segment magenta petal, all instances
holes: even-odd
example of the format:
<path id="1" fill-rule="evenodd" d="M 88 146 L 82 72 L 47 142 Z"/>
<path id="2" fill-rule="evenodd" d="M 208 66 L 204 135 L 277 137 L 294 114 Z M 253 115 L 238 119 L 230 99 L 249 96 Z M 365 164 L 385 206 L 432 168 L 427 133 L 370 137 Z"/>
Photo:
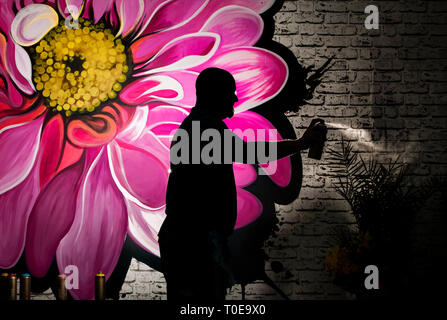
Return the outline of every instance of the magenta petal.
<path id="1" fill-rule="evenodd" d="M 78 19 L 83 9 L 85 2 L 84 0 L 65 0 L 66 2 L 67 9 L 71 16 L 76 20 Z"/>
<path id="2" fill-rule="evenodd" d="M 161 123 L 166 123 L 164 122 L 181 124 L 182 122 L 188 114 L 184 109 L 178 107 L 172 106 L 159 106 L 152 109 L 149 114 L 148 121 L 148 126 L 151 127 Z"/>
<path id="3" fill-rule="evenodd" d="M 244 46 L 252 46 L 257 42 L 262 34 L 264 25 L 261 17 L 255 12 L 247 8 L 238 6 L 229 6 L 221 9 L 214 13 L 201 29 L 201 31 L 217 33 L 221 36 L 221 48 L 226 49 L 231 47 Z"/>
<path id="4" fill-rule="evenodd" d="M 256 138 L 260 141 L 274 141 L 283 140 L 272 124 L 266 119 L 257 113 L 249 111 L 246 111 L 235 115 L 231 119 L 227 119 L 224 121 L 231 130 L 242 130 L 240 131 L 251 130 L 256 134 L 258 129 L 263 129 L 264 135 L 257 135 Z M 292 172 L 290 158 L 288 157 L 275 161 L 273 161 L 268 164 L 259 164 L 263 169 L 278 186 L 285 187 L 290 183 Z M 241 136 L 245 141 L 252 141 L 255 139 L 252 139 Z M 239 135 L 238 131 L 234 131 Z"/>
<path id="5" fill-rule="evenodd" d="M 174 0 L 172 1 L 166 1 L 161 5 L 157 9 L 150 21 L 148 26 L 145 31 L 145 33 L 152 33 L 177 27 L 183 25 L 196 16 L 205 6 L 208 1 L 206 0 Z"/>
<path id="6" fill-rule="evenodd" d="M 22 93 L 18 91 L 14 85 L 7 69 L 7 64 L 6 60 L 7 54 L 7 42 L 5 37 L 0 32 L 0 75 L 3 79 L 0 79 L 0 102 L 5 102 L 9 107 L 16 108 L 21 106 L 23 101 Z"/>
<path id="7" fill-rule="evenodd" d="M 236 186 L 241 187 L 247 186 L 248 185 L 255 181 L 257 177 L 257 174 L 255 170 L 252 165 L 248 164 L 237 163 L 233 163 L 233 168 L 235 179 Z"/>
<path id="8" fill-rule="evenodd" d="M 159 123 L 150 128 L 150 129 L 155 135 L 160 136 L 169 136 L 173 135 L 180 125 L 180 123 L 171 123 L 165 122 L 163 123 Z"/>
<path id="9" fill-rule="evenodd" d="M 157 210 L 147 210 L 129 200 L 127 201 L 128 219 L 129 217 L 128 233 L 137 244 L 141 247 L 157 256 L 160 256 L 158 241 L 158 233 L 163 222 L 166 216 L 164 208 Z"/>
<path id="10" fill-rule="evenodd" d="M 66 266 L 71 265 L 77 266 L 79 273 L 79 288 L 70 290 L 71 295 L 77 299 L 90 299 L 94 298 L 95 274 L 101 271 L 109 278 L 117 262 L 123 246 L 127 230 L 127 215 L 125 202 L 121 193 L 117 188 L 111 175 L 107 153 L 104 148 L 95 160 L 82 182 L 81 189 L 78 195 L 75 218 L 69 231 L 59 244 L 56 255 L 59 271 L 64 272 Z"/>
<path id="11" fill-rule="evenodd" d="M 120 20 L 120 28 L 116 36 L 123 35 L 124 37 L 128 35 L 135 27 L 138 23 L 143 13 L 144 9 L 144 1 L 142 0 L 135 1 L 123 0 L 116 0 L 115 3 Z"/>
<path id="12" fill-rule="evenodd" d="M 263 208 L 261 203 L 257 197 L 245 190 L 241 188 L 237 188 L 237 217 L 235 225 L 235 229 L 243 227 L 251 223 L 255 220 L 261 215 Z"/>
<path id="13" fill-rule="evenodd" d="M 123 142 L 112 142 L 108 147 L 109 157 L 111 161 L 112 171 L 116 183 L 125 196 L 140 205 L 148 209 L 157 209 L 161 207 L 165 204 L 165 197 L 168 177 L 169 161 L 163 161 L 150 152 L 150 145 L 143 149 Z"/>
<path id="14" fill-rule="evenodd" d="M 162 73 L 161 74 L 169 77 L 176 80 L 180 84 L 183 89 L 183 97 L 175 102 L 175 105 L 190 108 L 192 108 L 196 103 L 195 83 L 198 75 L 198 73 L 189 71 L 171 71 Z"/>
<path id="15" fill-rule="evenodd" d="M 265 0 L 261 1 L 257 0 L 213 0 L 207 1 L 204 8 L 198 6 L 201 2 L 197 1 L 185 0 L 174 2 L 168 0 L 160 8 L 167 4 L 173 7 L 181 4 L 181 2 L 188 2 L 185 7 L 177 11 L 174 10 L 163 16 L 159 14 L 162 20 L 158 20 L 156 16 L 154 20 L 150 19 L 140 29 L 137 36 L 149 34 L 150 40 L 159 40 L 160 43 L 164 41 L 167 42 L 181 35 L 199 31 L 207 20 L 216 12 L 221 8 L 234 5 L 245 7 L 252 10 L 257 13 L 261 13 L 270 8 L 274 1 L 275 0 Z M 175 16 L 180 17 L 184 14 L 186 20 L 176 24 L 175 23 L 182 19 L 173 20 L 173 22 L 167 22 L 165 17 L 171 17 Z M 157 29 L 160 25 L 156 21 L 162 21 L 167 28 L 163 29 L 155 34 L 151 32 Z M 195 8 L 193 5 L 197 5 L 197 9 L 193 14 L 189 13 L 189 11 L 193 12 Z M 154 2 L 150 1 L 149 3 L 154 6 Z M 151 33 L 156 37 L 150 37 Z M 144 16 L 149 17 L 149 14 Z M 157 39 L 161 37 L 163 39 Z M 165 8 L 167 11 L 168 7 Z M 167 26 L 172 25 L 172 27 Z"/>
<path id="16" fill-rule="evenodd" d="M 7 269 L 15 265 L 20 257 L 24 248 L 27 223 L 30 212 L 39 193 L 38 165 L 37 164 L 24 181 L 14 188 L 0 195 L 0 253 L 0 268 Z"/>
<path id="17" fill-rule="evenodd" d="M 208 67 L 216 67 L 224 69 L 230 72 L 236 80 L 237 94 L 239 100 L 235 105 L 236 112 L 244 111 L 259 105 L 271 99 L 281 91 L 285 84 L 288 77 L 288 69 L 286 64 L 283 59 L 274 53 L 264 49 L 251 47 L 253 48 L 241 48 L 231 49 L 217 54 L 207 62 L 193 69 L 193 71 L 199 72 Z"/>
<path id="18" fill-rule="evenodd" d="M 1 194 L 15 187 L 25 179 L 33 167 L 39 147 L 40 133 L 44 117 L 39 118 L 24 124 L 7 127 L 0 131 L 0 194 Z"/>
<path id="19" fill-rule="evenodd" d="M 32 4 L 25 7 L 18 12 L 11 24 L 11 35 L 15 42 L 16 43 L 22 46 L 32 46 L 38 42 L 53 28 L 58 24 L 58 16 L 56 11 L 50 6 L 42 4 Z"/>
<path id="20" fill-rule="evenodd" d="M 182 70 L 200 65 L 209 60 L 214 54 L 218 48 L 220 43 L 220 38 L 217 34 L 202 32 L 189 34 L 176 38 L 162 48 L 148 63 L 144 68 L 145 71 L 135 75 L 138 76 L 165 71 L 169 71 Z"/>
<path id="21" fill-rule="evenodd" d="M 7 57 L 6 59 L 7 67 L 10 77 L 21 91 L 29 95 L 34 94 L 34 87 L 32 83 L 32 72 L 31 61 L 28 54 L 25 49 L 10 39 L 7 44 L 7 52 L 6 50 Z"/>
<path id="22" fill-rule="evenodd" d="M 130 47 L 132 54 L 133 60 L 135 64 L 140 64 L 145 62 L 152 58 L 158 51 L 172 39 L 162 32 L 163 33 L 157 34 L 151 34 L 144 37 L 138 40 L 134 43 Z M 136 70 L 142 66 L 135 66 Z"/>
<path id="23" fill-rule="evenodd" d="M 0 15 L 3 19 L 0 19 L 0 29 L 4 35 L 8 35 L 10 31 L 11 24 L 14 19 L 16 14 L 13 10 L 13 5 L 12 0 L 7 0 L 5 1 L 0 1 Z"/>
<path id="24" fill-rule="evenodd" d="M 131 105 L 139 105 L 154 101 L 174 102 L 182 100 L 184 96 L 184 92 L 180 83 L 173 78 L 163 75 L 155 75 L 133 81 L 120 92 L 120 99 L 125 103 Z"/>
<path id="25" fill-rule="evenodd" d="M 169 159 L 169 146 L 167 147 L 164 145 L 159 136 L 158 136 L 149 129 L 146 129 L 139 137 L 130 143 L 134 146 L 146 150 L 155 157 L 162 162 L 165 168 L 168 168 L 170 164 Z M 125 142 L 117 139 L 117 143 Z"/>
<path id="26" fill-rule="evenodd" d="M 233 5 L 237 5 L 244 6 L 258 13 L 260 13 L 264 12 L 270 8 L 276 0 L 229 0 L 225 3 L 228 5 L 232 4 Z"/>
<path id="27" fill-rule="evenodd" d="M 76 206 L 76 201 L 79 187 L 79 183 L 83 170 L 84 161 L 80 161 L 64 170 L 48 183 L 40 194 L 35 204 L 28 223 L 27 237 L 25 253 L 27 265 L 30 271 L 34 276 L 43 277 L 47 272 L 55 256 L 56 250 L 61 239 L 65 236 L 72 224 L 75 216 Z"/>
<path id="28" fill-rule="evenodd" d="M 134 115 L 132 120 L 125 130 L 118 134 L 116 138 L 118 140 L 144 149 L 150 146 L 150 152 L 169 165 L 169 148 L 173 132 L 166 133 L 166 126 L 170 126 L 168 130 L 176 130 L 180 125 L 182 121 L 188 114 L 186 110 L 180 107 L 163 105 L 153 107 L 149 112 L 148 107 L 138 107 Z"/>
<path id="29" fill-rule="evenodd" d="M 176 122 L 168 123 L 164 122 L 160 122 L 152 126 L 151 128 L 146 130 L 144 135 L 136 142 L 136 144 L 147 143 L 156 143 L 157 147 L 162 145 L 165 151 L 166 149 L 166 153 L 163 157 L 159 157 L 163 162 L 166 156 L 167 167 L 169 167 L 169 151 L 172 139 L 176 131 L 179 127 L 181 123 Z"/>
<path id="30" fill-rule="evenodd" d="M 63 16 L 61 17 L 69 17 L 70 14 L 67 7 L 66 2 L 65 0 L 57 0 L 57 5 L 59 13 Z"/>
<path id="31" fill-rule="evenodd" d="M 3 69 L 1 65 L 0 66 L 0 74 L 2 77 L 2 79 L 6 80 L 6 83 L 4 83 L 4 88 L 3 85 L 0 89 L 0 102 L 6 103 L 10 108 L 14 108 L 21 107 L 23 102 L 23 98 L 22 95 L 16 88 L 13 84 L 9 76 L 5 70 Z"/>
<path id="32" fill-rule="evenodd" d="M 129 143 L 138 138 L 143 132 L 146 127 L 146 124 L 149 112 L 149 108 L 145 106 L 141 107 L 137 107 L 132 119 L 125 129 L 119 133 L 116 137 L 116 139 Z"/>
<path id="33" fill-rule="evenodd" d="M 110 9 L 114 2 L 114 0 L 103 0 L 99 1 L 92 1 L 93 10 L 94 16 L 94 20 L 95 24 L 101 19 L 105 12 L 106 12 Z"/>

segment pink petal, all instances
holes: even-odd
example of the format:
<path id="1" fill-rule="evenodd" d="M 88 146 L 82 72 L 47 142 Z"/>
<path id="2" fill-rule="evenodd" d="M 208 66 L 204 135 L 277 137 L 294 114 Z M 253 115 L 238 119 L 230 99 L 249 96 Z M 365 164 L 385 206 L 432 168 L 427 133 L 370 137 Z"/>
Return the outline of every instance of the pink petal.
<path id="1" fill-rule="evenodd" d="M 151 101 L 155 101 L 174 102 L 182 100 L 184 96 L 184 92 L 180 83 L 173 78 L 163 75 L 155 75 L 133 81 L 120 92 L 120 99 L 125 103 L 131 105 L 139 105 L 147 103 Z"/>
<path id="2" fill-rule="evenodd" d="M 121 193 L 117 188 L 111 175 L 106 151 L 103 149 L 93 163 L 82 182 L 77 201 L 75 218 L 69 231 L 59 244 L 56 254 L 59 270 L 63 273 L 67 265 L 77 265 L 79 272 L 79 289 L 70 290 L 71 295 L 77 299 L 90 299 L 94 298 L 95 274 L 101 270 L 109 278 L 117 262 L 123 246 L 127 229 L 127 217 L 126 206 Z"/>
<path id="3" fill-rule="evenodd" d="M 102 17 L 112 6 L 114 4 L 114 0 L 103 0 L 99 1 L 92 1 L 93 10 L 94 16 L 94 23 L 96 24 Z"/>
<path id="4" fill-rule="evenodd" d="M 8 106 L 0 102 L 0 133 L 8 127 L 13 127 L 27 123 L 36 119 L 47 112 L 49 109 L 39 102 L 36 97 L 28 98 L 24 96 L 23 102 L 19 109 L 12 109 Z"/>
<path id="5" fill-rule="evenodd" d="M 188 114 L 184 109 L 178 107 L 170 106 L 159 106 L 154 108 L 150 111 L 147 124 L 149 129 L 162 123 L 171 123 L 180 125 Z"/>
<path id="6" fill-rule="evenodd" d="M 27 264 L 30 271 L 34 276 L 43 277 L 47 272 L 54 258 L 60 241 L 66 234 L 72 225 L 76 209 L 76 201 L 79 188 L 79 184 L 84 164 L 83 160 L 64 170 L 58 175 L 43 189 L 38 198 L 31 213 L 28 225 L 26 247 L 25 251 Z"/>
<path id="7" fill-rule="evenodd" d="M 220 38 L 218 35 L 211 33 L 201 32 L 199 33 L 189 34 L 181 36 L 173 40 L 162 48 L 146 65 L 143 70 L 148 70 L 137 74 L 135 76 L 140 76 L 165 71 L 185 70 L 183 69 L 191 68 L 204 63 L 212 57 L 218 48 L 220 43 Z"/>
<path id="8" fill-rule="evenodd" d="M 37 119 L 24 124 L 13 125 L 0 130 L 0 194 L 1 194 L 15 187 L 20 183 L 25 180 L 34 165 L 39 147 L 40 133 L 44 117 L 41 117 Z"/>
<path id="9" fill-rule="evenodd" d="M 7 69 L 7 64 L 6 59 L 7 53 L 7 44 L 6 39 L 0 32 L 0 74 L 2 77 L 2 81 L 7 81 L 1 86 L 0 97 L 0 101 L 4 102 L 12 108 L 16 108 L 21 106 L 23 101 L 21 93 L 18 91 L 14 85 Z"/>
<path id="10" fill-rule="evenodd" d="M 66 2 L 66 6 L 68 11 L 73 18 L 73 19 L 77 20 L 81 14 L 85 1 L 83 0 L 65 0 Z"/>
<path id="11" fill-rule="evenodd" d="M 30 4 L 19 11 L 12 22 L 11 27 L 11 35 L 16 43 L 22 46 L 32 46 L 38 42 L 53 28 L 58 25 L 58 16 L 56 11 L 48 5 L 40 4 Z"/>
<path id="12" fill-rule="evenodd" d="M 27 82 L 21 89 L 25 92 L 31 92 L 31 95 L 32 94 L 34 90 L 34 86 L 32 80 L 32 66 L 30 58 L 28 54 L 22 46 L 16 45 L 15 56 L 15 61 L 18 70 L 22 76 Z"/>
<path id="13" fill-rule="evenodd" d="M 0 195 L 0 251 L 0 268 L 7 269 L 15 265 L 21 256 L 25 243 L 26 230 L 28 218 L 34 203 L 39 193 L 39 186 L 37 165 L 34 168 L 24 181 L 11 190 Z M 17 145 L 14 147 L 17 149 Z"/>
<path id="14" fill-rule="evenodd" d="M 237 95 L 239 100 L 235 105 L 236 112 L 244 111 L 259 105 L 271 99 L 281 91 L 287 81 L 288 75 L 288 69 L 286 64 L 281 57 L 265 49 L 264 48 L 244 48 L 230 49 L 217 54 L 207 62 L 199 66 L 191 69 L 194 71 L 199 72 L 208 67 L 215 67 L 225 69 L 233 75 L 236 81 Z"/>
<path id="15" fill-rule="evenodd" d="M 120 20 L 117 13 L 115 9 L 111 9 L 107 12 L 106 16 L 106 20 L 112 27 L 115 31 L 119 26 L 120 22 Z"/>
<path id="16" fill-rule="evenodd" d="M 252 10 L 257 13 L 261 13 L 267 10 L 274 2 L 274 0 L 266 0 L 262 1 L 256 0 L 209 0 L 204 8 L 198 7 L 199 10 L 192 14 L 183 22 L 174 26 L 174 28 L 165 29 L 156 33 L 157 37 L 152 39 L 164 44 L 173 39 L 182 35 L 199 31 L 208 19 L 221 8 L 234 5 L 245 7 Z M 141 34 L 150 36 L 154 29 L 151 19 L 148 19 L 146 24 L 142 26 L 141 30 L 136 36 L 140 36 Z M 166 16 L 173 16 L 172 11 Z M 188 6 L 191 6 L 191 1 L 189 1 Z M 141 39 L 145 42 L 146 39 Z M 170 1 L 166 1 L 168 4 Z M 170 4 L 174 6 L 174 3 Z M 178 12 L 173 14 L 179 14 Z"/>
<path id="17" fill-rule="evenodd" d="M 122 34 L 124 37 L 128 35 L 135 28 L 139 21 L 143 13 L 144 9 L 144 1 L 142 0 L 135 1 L 123 0 L 116 0 L 116 6 L 120 20 L 120 29 L 116 35 L 117 37 Z"/>
<path id="18" fill-rule="evenodd" d="M 263 129 L 265 134 L 261 136 L 258 135 L 256 137 L 258 141 L 277 141 L 282 140 L 282 138 L 271 123 L 266 119 L 257 113 L 249 111 L 243 112 L 235 115 L 230 119 L 225 119 L 224 121 L 231 130 L 242 130 L 243 133 L 246 130 L 252 130 L 256 135 L 258 129 Z M 290 183 L 291 177 L 291 167 L 290 158 L 288 157 L 275 161 L 273 161 L 268 164 L 259 164 L 275 183 L 280 186 L 285 187 Z M 255 139 L 248 138 L 240 135 L 238 131 L 234 132 L 247 141 L 254 141 Z M 268 130 L 271 130 L 272 135 L 269 134 Z"/>
<path id="19" fill-rule="evenodd" d="M 101 146 L 113 140 L 117 132 L 117 122 L 113 115 L 109 113 L 99 113 L 92 116 L 84 116 L 86 117 L 71 120 L 68 125 L 66 131 L 66 135 L 72 144 L 80 148 L 87 148 Z"/>
<path id="20" fill-rule="evenodd" d="M 117 136 L 118 140 L 143 148 L 151 145 L 151 153 L 155 155 L 169 166 L 169 147 L 174 133 L 178 128 L 183 120 L 188 115 L 187 111 L 179 107 L 166 105 L 162 105 L 152 108 L 149 113 L 146 107 L 137 113 L 130 125 L 123 133 Z"/>
<path id="21" fill-rule="evenodd" d="M 171 71 L 169 72 L 163 72 L 153 76 L 149 76 L 132 82 L 120 92 L 120 96 L 121 100 L 126 103 L 132 105 L 138 105 L 150 103 L 157 101 L 167 104 L 171 103 L 189 109 L 196 104 L 195 84 L 198 74 L 194 72 L 186 71 Z"/>
<path id="22" fill-rule="evenodd" d="M 237 217 L 235 225 L 235 229 L 241 228 L 251 223 L 257 219 L 261 215 L 263 208 L 261 203 L 257 197 L 245 190 L 241 188 L 237 188 Z"/>
<path id="23" fill-rule="evenodd" d="M 0 29 L 4 35 L 9 35 L 10 31 L 11 24 L 14 19 L 16 14 L 13 10 L 13 5 L 12 0 L 6 0 L 4 1 L 0 1 L 0 15 L 2 18 L 0 21 Z"/>
<path id="24" fill-rule="evenodd" d="M 136 243 L 147 251 L 159 256 L 160 256 L 158 241 L 158 233 L 163 222 L 166 216 L 164 208 L 157 210 L 148 210 L 141 207 L 129 200 L 127 201 L 128 219 L 128 233 Z"/>
<path id="25" fill-rule="evenodd" d="M 274 4 L 275 0 L 229 0 L 230 3 L 236 5 L 244 6 L 258 13 L 262 13 L 269 9 L 273 4 Z"/>
<path id="26" fill-rule="evenodd" d="M 64 144 L 64 125 L 62 117 L 63 116 L 57 115 L 49 120 L 46 124 L 43 130 L 40 148 L 45 160 L 41 162 L 40 173 L 41 187 L 46 183 L 53 178 L 57 171 Z"/>
<path id="27" fill-rule="evenodd" d="M 132 140 L 129 144 L 134 146 L 148 151 L 160 161 L 163 163 L 165 168 L 168 168 L 170 164 L 169 159 L 169 145 L 167 148 L 156 134 L 149 129 L 145 129 L 143 133 L 136 139 Z M 126 143 L 125 141 L 117 139 L 118 144 L 122 142 Z"/>
<path id="28" fill-rule="evenodd" d="M 173 136 L 175 132 L 179 127 L 181 123 L 172 123 L 164 122 L 166 123 L 161 123 L 157 124 L 150 128 L 151 131 L 157 136 L 164 136 L 162 137 L 169 136 Z"/>
<path id="29" fill-rule="evenodd" d="M 169 71 L 160 74 L 168 76 L 174 79 L 179 83 L 180 83 L 183 89 L 183 98 L 177 101 L 175 101 L 175 105 L 178 106 L 185 107 L 189 109 L 193 107 L 196 103 L 196 93 L 195 84 L 198 74 L 199 73 L 188 71 Z"/>
<path id="30" fill-rule="evenodd" d="M 82 14 L 80 15 L 85 19 L 87 19 L 92 21 L 94 20 L 93 3 L 96 1 L 92 0 L 84 0 L 84 6 L 81 10 Z M 106 2 L 109 0 L 105 0 Z M 103 2 L 102 0 L 101 2 Z"/>
<path id="31" fill-rule="evenodd" d="M 57 5 L 59 13 L 63 16 L 61 17 L 69 17 L 70 15 L 69 11 L 68 10 L 67 5 L 65 0 L 57 0 Z"/>
<path id="32" fill-rule="evenodd" d="M 247 8 L 238 6 L 229 6 L 221 9 L 214 13 L 205 24 L 200 31 L 218 33 L 221 37 L 221 48 L 226 49 L 231 47 L 244 46 L 252 46 L 258 41 L 262 34 L 264 25 L 261 17 L 255 12 Z"/>
<path id="33" fill-rule="evenodd" d="M 29 95 L 33 94 L 35 90 L 31 80 L 32 74 L 31 62 L 27 52 L 21 46 L 16 44 L 14 41 L 11 40 L 7 42 L 6 59 L 6 63 L 7 69 L 11 78 L 20 90 L 25 93 Z"/>
<path id="34" fill-rule="evenodd" d="M 237 163 L 233 163 L 233 168 L 235 179 L 236 186 L 241 187 L 247 186 L 255 181 L 257 177 L 257 174 L 255 170 L 252 165 L 248 164 Z"/>
<path id="35" fill-rule="evenodd" d="M 109 144 L 108 149 L 114 180 L 127 199 L 131 199 L 138 204 L 148 209 L 156 209 L 162 207 L 165 203 L 165 198 L 168 176 L 169 162 L 160 160 L 158 157 L 151 153 L 151 146 L 146 146 L 144 149 L 139 147 L 124 143 L 124 142 L 117 141 Z"/>
<path id="36" fill-rule="evenodd" d="M 146 127 L 147 118 L 148 118 L 149 109 L 146 107 L 136 107 L 136 110 L 134 114 L 132 119 L 125 129 L 116 136 L 116 139 L 129 143 L 139 138 Z"/>
<path id="37" fill-rule="evenodd" d="M 148 26 L 145 30 L 145 33 L 153 33 L 182 26 L 194 18 L 205 6 L 209 2 L 206 0 L 169 0 L 171 1 L 166 1 L 157 8 L 148 22 Z"/>

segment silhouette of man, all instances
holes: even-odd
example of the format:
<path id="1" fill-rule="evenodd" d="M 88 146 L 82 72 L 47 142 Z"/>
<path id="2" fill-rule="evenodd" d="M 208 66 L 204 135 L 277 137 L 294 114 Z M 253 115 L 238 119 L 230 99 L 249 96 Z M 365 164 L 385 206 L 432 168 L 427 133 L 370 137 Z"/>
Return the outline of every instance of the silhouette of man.
<path id="1" fill-rule="evenodd" d="M 171 171 L 168 182 L 166 201 L 166 218 L 159 232 L 159 239 L 162 267 L 167 283 L 167 300 L 186 301 L 217 301 L 225 299 L 226 289 L 233 284 L 231 274 L 226 263 L 228 259 L 227 240 L 234 228 L 237 212 L 237 202 L 235 181 L 232 163 L 225 163 L 225 153 L 229 151 L 222 146 L 220 163 L 204 163 L 203 158 L 193 163 L 193 158 L 198 155 L 208 142 L 196 141 L 206 129 L 217 130 L 223 139 L 225 132 L 229 130 L 222 120 L 234 116 L 233 104 L 237 101 L 235 80 L 229 72 L 216 68 L 209 68 L 202 71 L 197 78 L 196 87 L 197 102 L 180 126 L 173 138 L 171 146 Z M 314 120 L 301 139 L 268 142 L 277 150 L 277 160 L 308 148 L 311 145 L 324 139 L 321 131 L 313 128 Z M 189 149 L 184 158 L 188 160 L 179 163 L 172 159 L 178 159 L 176 144 L 182 140 L 181 132 L 187 132 Z M 232 133 L 233 144 L 242 143 L 245 163 L 247 161 L 251 143 L 256 147 L 256 142 L 245 142 L 236 135 Z M 200 135 L 194 136 L 194 124 L 200 124 Z M 236 154 L 234 145 L 231 150 L 233 162 Z M 200 151 L 193 148 L 194 143 L 200 143 Z"/>

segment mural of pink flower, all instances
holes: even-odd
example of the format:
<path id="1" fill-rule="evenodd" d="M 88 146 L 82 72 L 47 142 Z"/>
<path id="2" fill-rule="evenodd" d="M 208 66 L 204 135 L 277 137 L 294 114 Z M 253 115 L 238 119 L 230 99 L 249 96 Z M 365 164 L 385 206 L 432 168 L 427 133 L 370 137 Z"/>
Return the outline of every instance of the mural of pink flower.
<path id="1" fill-rule="evenodd" d="M 55 256 L 60 272 L 69 264 L 79 267 L 79 288 L 70 292 L 75 299 L 92 299 L 94 295 L 94 276 L 100 270 L 109 277 L 114 269 L 127 235 L 148 252 L 159 256 L 157 234 L 164 218 L 165 195 L 169 169 L 169 147 L 172 134 L 195 104 L 195 80 L 199 72 L 208 67 L 219 67 L 232 73 L 236 80 L 239 101 L 235 104 L 235 117 L 225 120 L 230 129 L 275 129 L 267 119 L 249 110 L 271 99 L 281 91 L 288 77 L 288 67 L 278 55 L 254 46 L 263 33 L 263 22 L 259 14 L 271 7 L 274 0 L 67 0 L 29 1 L 5 0 L 0 3 L 0 159 L 0 268 L 7 269 L 13 267 L 24 253 L 29 271 L 36 277 L 45 276 Z M 249 224 L 262 214 L 262 206 L 258 198 L 243 188 L 256 181 L 257 173 L 252 165 L 234 164 L 236 182 L 238 189 L 238 214 L 236 229 Z M 281 187 L 289 185 L 291 174 L 290 159 L 281 159 L 272 171 L 268 165 L 263 167 L 273 181 Z"/>

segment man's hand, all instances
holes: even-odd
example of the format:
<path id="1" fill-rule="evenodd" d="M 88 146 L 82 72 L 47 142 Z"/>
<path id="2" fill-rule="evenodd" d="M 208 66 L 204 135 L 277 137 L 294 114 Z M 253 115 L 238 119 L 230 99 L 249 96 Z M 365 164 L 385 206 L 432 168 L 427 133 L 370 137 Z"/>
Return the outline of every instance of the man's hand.
<path id="1" fill-rule="evenodd" d="M 300 150 L 304 150 L 309 148 L 313 145 L 325 141 L 327 132 L 327 128 L 324 124 L 324 120 L 316 118 L 318 119 L 313 119 L 311 123 L 302 136 L 299 140 L 299 146 Z"/>

